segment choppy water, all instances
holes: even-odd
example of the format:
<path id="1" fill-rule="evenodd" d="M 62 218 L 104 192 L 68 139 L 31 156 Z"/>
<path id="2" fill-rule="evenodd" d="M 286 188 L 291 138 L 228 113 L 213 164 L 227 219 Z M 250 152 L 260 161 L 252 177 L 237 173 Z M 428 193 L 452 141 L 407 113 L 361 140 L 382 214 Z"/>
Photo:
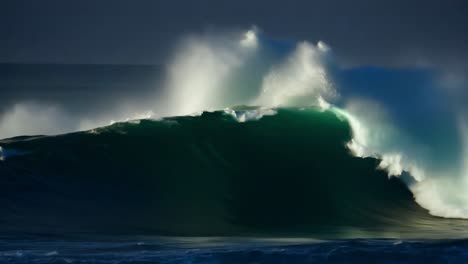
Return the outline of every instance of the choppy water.
<path id="1" fill-rule="evenodd" d="M 0 263 L 168 263 L 283 263 L 287 264 L 300 263 L 463 263 L 468 261 L 468 242 L 464 240 L 416 240 L 412 241 L 392 240 L 335 240 L 323 241 L 307 239 L 253 239 L 231 238 L 108 238 L 86 240 L 82 239 L 68 239 L 70 240 L 33 238 L 23 239 L 14 239 L 2 238 L 0 242 Z"/>

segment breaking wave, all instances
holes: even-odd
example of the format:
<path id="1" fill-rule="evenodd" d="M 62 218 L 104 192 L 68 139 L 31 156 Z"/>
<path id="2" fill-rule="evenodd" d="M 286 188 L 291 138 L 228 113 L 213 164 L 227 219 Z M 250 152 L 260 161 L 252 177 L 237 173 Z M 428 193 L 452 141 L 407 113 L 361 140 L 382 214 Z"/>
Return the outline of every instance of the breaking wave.
<path id="1" fill-rule="evenodd" d="M 277 41 L 260 34 L 256 28 L 246 32 L 189 37 L 179 45 L 167 70 L 167 77 L 155 104 L 145 117 L 159 120 L 164 117 L 185 116 L 157 121 L 144 121 L 135 127 L 130 123 L 94 130 L 99 136 L 84 133 L 44 139 L 3 141 L 1 159 L 5 160 L 4 151 L 10 147 L 35 154 L 7 159 L 2 163 L 2 169 L 10 171 L 14 165 L 28 172 L 29 177 L 44 177 L 49 174 L 44 164 L 52 165 L 54 182 L 45 184 L 48 188 L 62 187 L 61 177 L 79 172 L 81 177 L 101 179 L 101 183 L 114 182 L 110 175 L 126 181 L 129 175 L 145 175 L 145 182 L 132 183 L 144 203 L 156 204 L 158 220 L 168 224 L 176 217 L 192 217 L 198 207 L 205 215 L 206 205 L 226 221 L 213 223 L 213 228 L 220 228 L 230 220 L 248 226 L 272 223 L 292 223 L 301 220 L 310 224 L 322 219 L 342 219 L 347 223 L 349 216 L 341 211 L 345 207 L 355 207 L 341 200 L 354 197 L 366 207 L 380 212 L 378 207 L 388 210 L 388 206 L 399 208 L 395 201 L 403 201 L 403 210 L 412 207 L 407 213 L 389 215 L 395 222 L 415 210 L 421 215 L 424 210 L 414 209 L 412 195 L 417 203 L 435 216 L 454 218 L 468 218 L 467 169 L 468 130 L 463 115 L 457 115 L 456 107 L 449 107 L 440 100 L 435 88 L 427 88 L 423 94 L 434 93 L 433 98 L 418 97 L 423 103 L 411 102 L 406 93 L 394 97 L 367 96 L 354 85 L 362 72 L 341 68 L 334 62 L 331 48 L 324 43 Z M 363 185 L 379 191 L 372 181 L 379 181 L 387 196 L 377 204 L 373 196 L 357 195 Z M 258 211 L 257 220 L 246 219 L 226 209 L 229 203 L 244 214 L 255 214 L 255 210 L 244 204 L 249 200 L 259 203 L 254 208 L 267 208 Z M 369 69 L 364 86 L 372 84 L 374 78 L 386 77 L 384 70 Z M 199 220 L 192 223 L 176 223 L 181 230 L 204 226 L 201 215 Z M 196 209 L 191 209 L 183 202 L 192 195 L 204 201 L 191 204 Z M 323 115 L 315 113 L 310 118 L 299 109 L 311 107 Z M 411 193 L 406 192 L 393 177 L 401 177 Z M 313 135 L 324 132 L 331 133 L 330 140 L 322 144 L 318 138 L 324 139 L 325 135 Z M 108 163 L 115 159 L 128 164 L 124 167 Z M 385 170 L 389 179 L 384 179 L 374 168 Z M 283 218 L 276 214 L 277 206 L 286 210 Z M 149 194 L 149 186 L 159 193 L 157 199 Z M 290 189 L 282 189 L 283 182 L 294 182 Z M 345 190 L 346 195 L 336 190 L 349 187 L 357 188 L 353 191 Z M 226 113 L 241 123 L 226 121 Z M 62 140 L 72 144 L 68 149 L 62 149 Z M 359 161 L 347 156 L 348 152 L 363 159 Z M 128 185 L 121 183 L 116 188 L 123 191 Z M 190 185 L 196 189 L 207 195 L 195 194 Z M 380 175 L 359 179 L 362 175 L 373 174 Z M 212 192 L 204 189 L 214 183 Z M 325 198 L 330 199 L 322 205 L 318 202 Z M 135 135 L 144 136 L 145 140 L 136 139 Z M 77 141 L 90 147 L 74 145 Z M 350 167 L 343 166 L 342 162 L 350 162 Z M 292 108 L 293 114 L 281 108 Z M 96 166 L 96 171 L 83 164 Z M 329 166 L 323 167 L 317 165 L 323 162 Z M 399 78 L 390 74 L 391 81 Z M 314 118 L 328 121 L 313 122 Z M 334 171 L 340 166 L 347 170 Z M 221 109 L 225 112 L 207 113 Z M 371 89 L 399 89 L 393 87 Z M 337 204 L 338 211 L 330 210 Z M 165 183 L 172 187 L 164 190 Z M 418 74 L 410 71 L 410 77 Z M 36 163 L 42 159 L 48 159 L 42 163 Z M 235 195 L 241 192 L 245 198 Z M 163 204 L 170 200 L 175 204 Z M 248 199 L 241 202 L 235 199 Z M 330 124 L 336 128 L 325 127 Z"/>

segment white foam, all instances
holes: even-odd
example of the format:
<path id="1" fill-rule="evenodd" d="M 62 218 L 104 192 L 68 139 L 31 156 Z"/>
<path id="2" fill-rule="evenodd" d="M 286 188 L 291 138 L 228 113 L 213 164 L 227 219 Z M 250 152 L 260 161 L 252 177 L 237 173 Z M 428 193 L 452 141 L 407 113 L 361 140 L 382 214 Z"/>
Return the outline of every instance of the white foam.
<path id="1" fill-rule="evenodd" d="M 263 109 L 243 110 L 233 110 L 228 108 L 223 111 L 235 118 L 238 122 L 257 121 L 265 116 L 269 116 L 277 114 L 276 110 L 272 109 L 267 109 L 261 108 Z"/>
<path id="2" fill-rule="evenodd" d="M 468 123 L 466 117 L 461 116 L 459 119 L 460 140 L 462 144 L 462 157 L 460 167 L 458 170 L 455 169 L 451 171 L 445 172 L 447 174 L 437 177 L 433 176 L 427 177 L 411 188 L 411 189 L 415 195 L 417 202 L 429 210 L 431 214 L 449 218 L 461 218 L 468 219 L 468 194 L 466 191 L 468 188 Z M 456 162 L 454 162 L 455 167 Z"/>
<path id="3" fill-rule="evenodd" d="M 387 171 L 389 176 L 400 176 L 403 172 L 404 171 L 402 163 L 402 155 L 399 153 L 386 153 L 381 156 L 381 161 L 378 167 Z"/>
<path id="4" fill-rule="evenodd" d="M 244 37 L 243 38 L 240 42 L 241 45 L 247 48 L 256 48 L 258 45 L 257 28 L 253 28 L 244 33 Z"/>
<path id="5" fill-rule="evenodd" d="M 318 99 L 318 105 L 321 111 L 325 111 L 331 109 L 331 104 L 326 101 L 322 96 L 319 96 Z"/>

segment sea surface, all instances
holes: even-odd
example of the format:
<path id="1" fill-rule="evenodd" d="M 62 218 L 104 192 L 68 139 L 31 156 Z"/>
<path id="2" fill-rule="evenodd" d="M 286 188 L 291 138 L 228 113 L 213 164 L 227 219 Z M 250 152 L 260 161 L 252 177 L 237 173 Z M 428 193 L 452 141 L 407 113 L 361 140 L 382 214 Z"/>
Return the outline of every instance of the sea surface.
<path id="1" fill-rule="evenodd" d="M 162 237 L 152 238 L 106 238 L 97 239 L 43 239 L 39 238 L 17 239 L 11 239 L 1 238 L 0 243 L 0 263 L 7 263 L 179 263 L 326 263 L 465 263 L 468 258 L 467 240 L 407 240 L 385 239 L 322 240 L 305 239 L 273 239 L 219 238 L 166 238 Z"/>
<path id="2" fill-rule="evenodd" d="M 468 262 L 468 220 L 437 217 L 416 202 L 411 187 L 415 179 L 407 172 L 396 178 L 379 168 L 381 160 L 377 157 L 354 157 L 347 146 L 354 136 L 349 121 L 331 108 L 327 110 L 316 107 L 288 107 L 266 108 L 241 105 L 218 111 L 206 111 L 197 115 L 131 120 L 89 130 L 55 135 L 31 135 L 0 139 L 0 263 L 463 263 Z M 68 95 L 61 89 L 69 84 L 82 85 L 85 92 L 100 83 L 110 91 L 115 84 L 132 86 L 132 80 L 145 80 L 141 85 L 151 86 L 150 75 L 156 68 L 115 66 L 16 66 L 0 65 L 0 86 L 13 86 L 27 94 L 30 86 L 55 84 L 57 97 Z M 87 92 L 76 94 L 86 100 Z M 100 104 L 90 101 L 90 109 Z"/>

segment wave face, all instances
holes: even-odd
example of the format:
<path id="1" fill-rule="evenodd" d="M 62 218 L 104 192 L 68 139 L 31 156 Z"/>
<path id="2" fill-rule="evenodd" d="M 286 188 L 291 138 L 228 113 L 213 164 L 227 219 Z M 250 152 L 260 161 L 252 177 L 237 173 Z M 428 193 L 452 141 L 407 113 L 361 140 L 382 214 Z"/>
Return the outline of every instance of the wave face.
<path id="1" fill-rule="evenodd" d="M 393 236 L 411 235 L 418 237 L 441 233 L 446 235 L 461 234 L 456 229 L 464 226 L 461 220 L 437 219 L 415 203 L 412 194 L 400 179 L 388 177 L 385 171 L 375 169 L 380 161 L 370 158 L 363 159 L 351 156 L 346 146 L 352 135 L 350 124 L 333 112 L 310 108 L 306 109 L 275 109 L 276 114 L 266 115 L 257 121 L 239 122 L 232 113 L 240 115 L 256 109 L 207 112 L 195 117 L 180 117 L 115 124 L 111 126 L 89 131 L 49 137 L 23 137 L 1 141 L 4 150 L 17 153 L 0 162 L 0 203 L 3 209 L 0 218 L 0 232 L 66 233 L 80 232 L 132 234 L 185 235 L 251 235 L 294 236 L 361 237 L 366 235 Z"/>

